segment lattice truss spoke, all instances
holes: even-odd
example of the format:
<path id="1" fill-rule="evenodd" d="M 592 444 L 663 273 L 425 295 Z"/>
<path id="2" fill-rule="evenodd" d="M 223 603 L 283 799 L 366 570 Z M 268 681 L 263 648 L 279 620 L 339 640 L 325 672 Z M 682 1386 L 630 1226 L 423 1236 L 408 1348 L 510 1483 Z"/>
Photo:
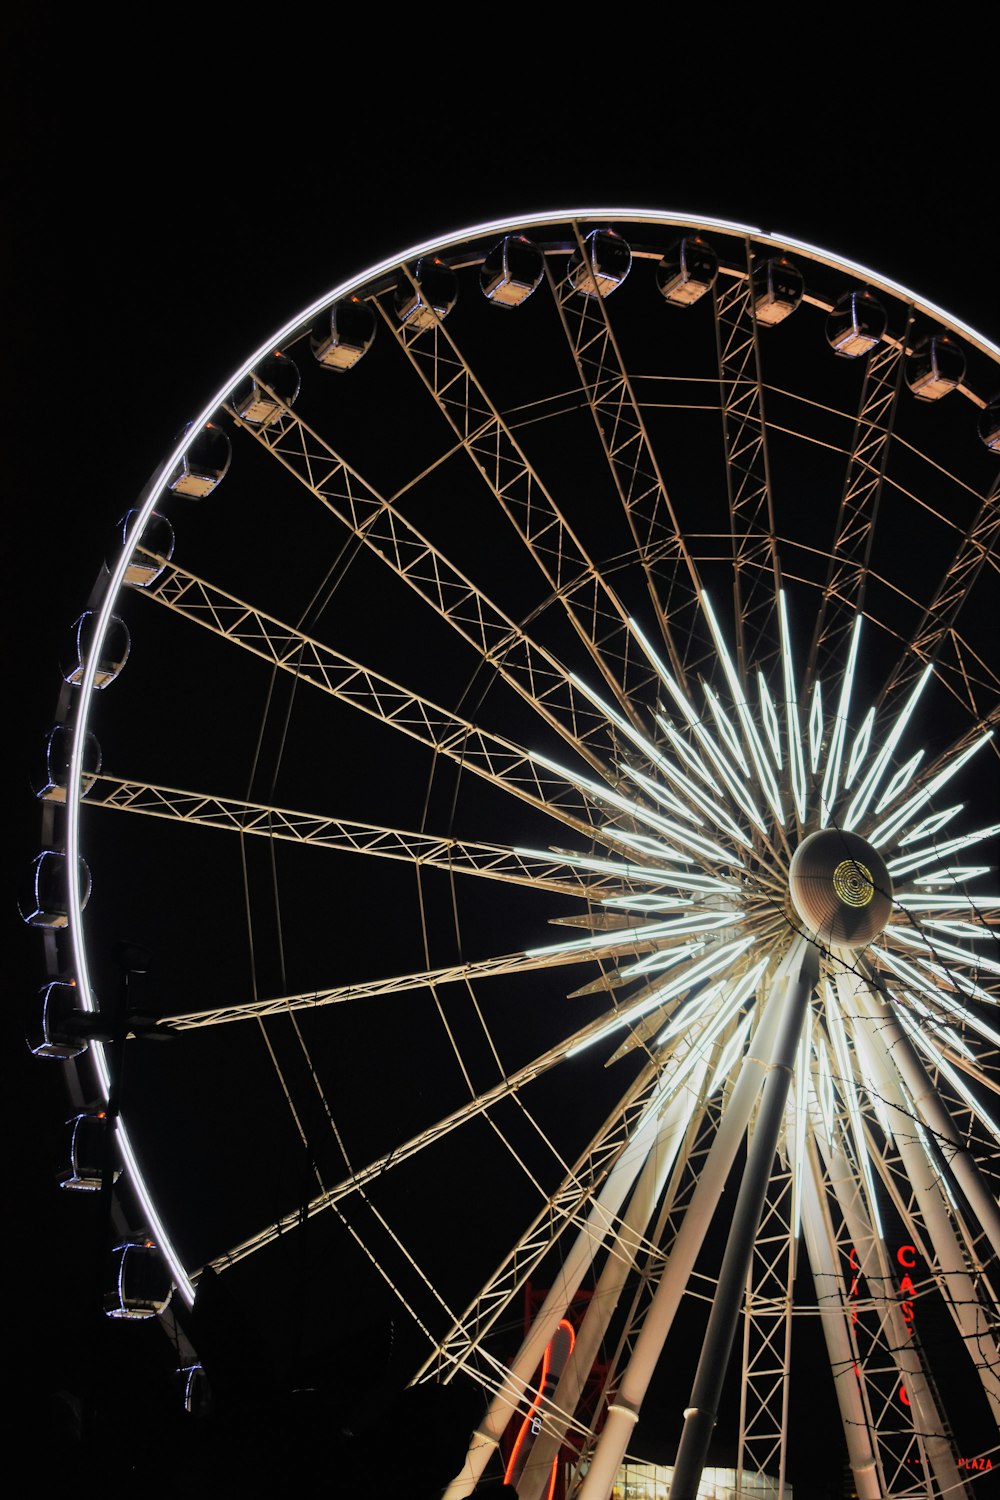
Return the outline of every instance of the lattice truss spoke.
<path id="1" fill-rule="evenodd" d="M 167 1241 L 138 1165 L 143 1153 L 215 1207 L 169 1254 L 178 1289 L 190 1299 L 205 1265 L 245 1286 L 322 1263 L 330 1286 L 398 1316 L 414 1382 L 474 1382 L 485 1408 L 446 1500 L 506 1477 L 521 1498 L 606 1500 L 623 1457 L 641 1455 L 656 1422 L 645 1399 L 658 1366 L 678 1439 L 677 1487 L 693 1486 L 716 1414 L 740 1470 L 784 1484 L 803 1469 L 791 1415 L 803 1322 L 832 1372 L 828 1388 L 861 1500 L 967 1495 L 965 1465 L 1000 1421 L 1000 896 L 997 892 L 995 587 L 1000 506 L 995 455 L 914 402 L 922 338 L 939 314 L 884 280 L 885 327 L 848 326 L 854 360 L 832 361 L 816 319 L 843 333 L 842 266 L 800 249 L 807 294 L 789 329 L 780 328 L 765 257 L 797 253 L 745 228 L 716 226 L 718 276 L 682 224 L 637 216 L 628 271 L 606 220 L 582 214 L 496 249 L 476 231 L 351 284 L 312 326 L 292 324 L 216 404 L 213 432 L 234 433 L 231 475 L 199 471 L 195 445 L 154 503 L 176 530 L 176 552 L 144 509 L 100 598 L 132 630 L 132 650 L 83 635 L 59 716 L 78 725 L 68 769 L 52 762 L 43 800 L 47 845 L 86 856 L 132 922 L 158 912 L 173 966 L 161 1017 L 174 1045 L 136 1052 L 135 1143 L 125 1109 L 122 1201 Z M 102 919 L 67 906 L 51 915 L 52 976 L 93 1008 L 106 982 Z M 985 422 L 997 351 L 976 335 L 954 408 Z M 175 1142 L 138 1104 L 174 1095 L 185 1068 L 196 1082 Z"/>

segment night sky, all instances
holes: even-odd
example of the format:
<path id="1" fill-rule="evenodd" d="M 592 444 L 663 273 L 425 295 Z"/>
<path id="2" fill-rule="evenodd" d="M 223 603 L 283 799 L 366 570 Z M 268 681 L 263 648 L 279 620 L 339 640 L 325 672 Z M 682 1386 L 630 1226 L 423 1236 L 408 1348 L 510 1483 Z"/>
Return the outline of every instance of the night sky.
<path id="1" fill-rule="evenodd" d="M 563 19 L 564 36 L 541 43 L 527 15 L 499 23 L 454 12 L 379 21 L 360 15 L 325 35 L 288 37 L 276 12 L 229 12 L 225 23 L 184 14 L 146 41 L 87 14 L 66 25 L 46 8 L 6 25 L 11 58 L 6 109 L 8 338 L 5 383 L 7 618 L 13 823 L 4 921 L 12 967 L 5 1028 L 13 1081 L 13 1191 L 7 1196 L 13 1315 L 22 1328 L 9 1356 L 30 1395 L 90 1380 L 99 1342 L 109 1366 L 141 1372 L 164 1361 L 156 1329 L 123 1327 L 97 1333 L 87 1307 L 94 1211 L 53 1187 L 65 1101 L 58 1066 L 27 1056 L 20 1017 L 44 974 L 39 946 L 16 917 L 17 885 L 38 845 L 38 814 L 31 795 L 59 688 L 58 659 L 66 630 L 84 605 L 117 518 L 132 501 L 179 429 L 253 346 L 323 290 L 395 249 L 483 218 L 579 204 L 664 207 L 747 222 L 826 246 L 908 284 L 997 340 L 1000 336 L 992 207 L 995 130 L 970 56 L 949 76 L 932 52 L 901 58 L 898 38 L 848 33 L 805 51 L 760 37 L 792 19 L 783 11 L 753 12 L 742 40 L 702 33 L 695 19 L 657 36 L 649 20 L 623 16 L 619 33 L 588 35 Z M 443 46 L 454 43 L 461 61 L 446 62 Z"/>

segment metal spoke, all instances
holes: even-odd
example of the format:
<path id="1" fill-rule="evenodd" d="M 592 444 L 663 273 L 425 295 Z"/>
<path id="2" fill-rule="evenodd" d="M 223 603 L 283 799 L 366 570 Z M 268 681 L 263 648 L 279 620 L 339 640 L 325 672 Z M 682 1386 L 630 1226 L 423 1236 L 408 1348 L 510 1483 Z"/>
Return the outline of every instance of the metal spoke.
<path id="1" fill-rule="evenodd" d="M 418 867 L 439 869 L 450 874 L 474 875 L 592 901 L 619 896 L 633 889 L 631 876 L 638 876 L 641 866 L 605 863 L 605 870 L 594 868 L 590 879 L 580 878 L 573 863 L 556 855 L 534 854 L 506 846 L 433 835 L 150 784 L 101 774 L 88 791 L 87 806 L 101 807 L 268 838 L 396 860 Z M 655 876 L 647 875 L 646 881 L 654 887 L 659 883 Z"/>
<path id="2" fill-rule="evenodd" d="M 384 321 L 412 363 L 521 540 L 625 714 L 642 727 L 635 705 L 644 701 L 651 672 L 628 629 L 626 609 L 569 524 L 520 445 L 508 423 L 482 387 L 445 325 L 434 315 L 421 326 L 399 324 L 383 298 L 376 301 Z"/>
<path id="3" fill-rule="evenodd" d="M 545 771 L 540 760 L 514 743 L 484 730 L 223 590 L 174 565 L 165 563 L 159 579 L 143 594 L 219 636 L 411 738 L 588 836 L 594 835 L 593 821 L 586 816 L 587 796 L 562 776 Z"/>
<path id="4" fill-rule="evenodd" d="M 616 779 L 606 762 L 607 739 L 614 734 L 607 720 L 597 713 L 559 661 L 515 623 L 363 477 L 274 392 L 269 392 L 280 412 L 267 426 L 238 424 L 287 469 L 342 522 L 344 526 L 474 648 L 484 662 L 505 681 L 608 781 Z"/>

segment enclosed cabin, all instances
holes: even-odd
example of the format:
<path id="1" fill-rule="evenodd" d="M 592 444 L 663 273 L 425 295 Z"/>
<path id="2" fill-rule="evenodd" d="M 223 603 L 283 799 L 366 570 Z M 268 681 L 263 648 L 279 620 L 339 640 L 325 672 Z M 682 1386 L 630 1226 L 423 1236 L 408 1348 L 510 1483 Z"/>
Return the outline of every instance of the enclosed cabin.
<path id="1" fill-rule="evenodd" d="M 632 255 L 628 243 L 614 231 L 609 229 L 596 229 L 585 239 L 582 256 L 578 249 L 571 255 L 567 270 L 568 277 L 575 290 L 587 296 L 607 297 L 623 283 L 631 269 Z"/>
<path id="2" fill-rule="evenodd" d="M 670 248 L 658 264 L 656 270 L 656 283 L 661 294 L 671 305 L 690 306 L 712 289 L 718 275 L 718 257 L 709 244 L 698 235 L 685 237 Z"/>
<path id="3" fill-rule="evenodd" d="M 353 368 L 373 344 L 376 331 L 376 316 L 369 303 L 356 296 L 352 295 L 338 300 L 319 314 L 313 324 L 310 343 L 313 355 L 323 368 L 342 372 Z"/>
<path id="4" fill-rule="evenodd" d="M 56 725 L 50 730 L 46 743 L 44 783 L 35 791 L 39 799 L 65 803 L 68 784 L 74 732 L 66 725 Z M 100 772 L 102 761 L 100 746 L 95 736 L 88 731 L 83 738 L 81 761 L 80 796 L 86 796 Z"/>
<path id="5" fill-rule="evenodd" d="M 226 432 L 213 422 L 207 422 L 191 441 L 167 484 L 167 488 L 176 493 L 192 499 L 201 499 L 212 493 L 227 472 L 231 461 L 231 442 Z M 189 435 L 194 424 L 188 423 L 182 436 Z"/>
<path id="6" fill-rule="evenodd" d="M 803 277 L 793 263 L 785 257 L 780 256 L 758 261 L 753 268 L 751 278 L 751 291 L 756 321 L 765 326 L 775 326 L 794 312 L 801 302 L 804 291 Z"/>
<path id="7" fill-rule="evenodd" d="M 170 1300 L 172 1285 L 170 1274 L 155 1244 L 150 1238 L 143 1236 L 128 1239 L 114 1247 L 111 1259 L 111 1270 L 105 1294 L 104 1308 L 108 1317 L 142 1319 L 158 1316 L 165 1310 Z"/>
<path id="8" fill-rule="evenodd" d="M 168 520 L 157 512 L 152 512 L 140 534 L 138 528 L 140 512 L 132 508 L 123 516 L 117 525 L 115 541 L 120 544 L 122 550 L 132 549 L 124 576 L 124 582 L 135 587 L 149 587 L 160 575 L 173 554 L 175 539 L 173 528 Z M 110 573 L 117 565 L 118 559 L 112 552 L 105 563 Z"/>
<path id="9" fill-rule="evenodd" d="M 981 412 L 978 421 L 978 431 L 983 442 L 991 451 L 1000 452 L 1000 395 L 988 403 Z"/>
<path id="10" fill-rule="evenodd" d="M 826 324 L 826 336 L 831 347 L 837 355 L 847 358 L 863 357 L 884 339 L 887 325 L 887 314 L 881 303 L 866 290 L 853 290 L 841 296 L 828 316 Z"/>
<path id="11" fill-rule="evenodd" d="M 68 924 L 69 902 L 69 868 L 66 854 L 59 851 L 43 850 L 34 860 L 26 898 L 21 905 L 22 917 L 27 925 L 50 929 L 65 928 Z M 86 863 L 81 857 L 78 861 L 78 878 L 81 910 L 86 906 L 91 890 L 91 875 Z"/>
<path id="12" fill-rule="evenodd" d="M 128 658 L 130 647 L 130 635 L 121 617 L 112 616 L 98 649 L 96 645 L 97 617 L 93 611 L 86 611 L 73 624 L 69 648 L 63 657 L 62 676 L 67 683 L 77 686 L 82 683 L 90 656 L 97 650 L 97 661 L 93 684 L 96 689 L 104 689 L 117 678 Z"/>
<path id="13" fill-rule="evenodd" d="M 965 356 L 957 341 L 946 335 L 934 335 L 921 340 L 910 353 L 906 367 L 906 380 L 910 388 L 919 399 L 926 401 L 938 400 L 961 384 L 965 374 Z"/>
<path id="14" fill-rule="evenodd" d="M 418 261 L 412 280 L 405 267 L 401 269 L 394 297 L 394 310 L 399 321 L 416 329 L 424 329 L 433 326 L 435 319 L 444 320 L 457 302 L 458 286 L 456 274 L 443 260 L 435 256 L 425 256 Z"/>
<path id="15" fill-rule="evenodd" d="M 538 247 L 523 235 L 510 234 L 491 249 L 483 263 L 480 274 L 480 283 L 484 296 L 496 306 L 515 307 L 527 300 L 540 284 L 544 274 L 544 257 Z"/>
<path id="16" fill-rule="evenodd" d="M 101 1188 L 104 1169 L 108 1154 L 113 1148 L 113 1140 L 106 1112 L 102 1109 L 92 1109 L 73 1116 L 67 1122 L 69 1133 L 68 1165 L 57 1175 L 59 1188 L 77 1191 L 97 1191 Z M 113 1181 L 120 1176 L 121 1168 L 116 1166 L 112 1170 Z"/>
<path id="17" fill-rule="evenodd" d="M 255 369 L 238 385 L 231 399 L 232 409 L 236 416 L 251 426 L 266 427 L 286 408 L 293 406 L 300 389 L 300 376 L 297 366 L 292 360 L 276 350 L 259 361 Z"/>
<path id="18" fill-rule="evenodd" d="M 26 1032 L 27 1046 L 34 1056 L 66 1061 L 81 1055 L 86 1051 L 94 1033 L 95 1013 L 85 1011 L 79 1007 L 79 992 L 73 980 L 52 980 L 41 988 L 30 1007 Z"/>

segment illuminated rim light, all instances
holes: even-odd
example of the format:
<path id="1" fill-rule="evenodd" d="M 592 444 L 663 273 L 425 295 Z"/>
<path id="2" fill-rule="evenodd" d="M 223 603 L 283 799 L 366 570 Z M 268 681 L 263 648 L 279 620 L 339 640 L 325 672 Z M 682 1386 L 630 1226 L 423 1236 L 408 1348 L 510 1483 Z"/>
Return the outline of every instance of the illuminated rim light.
<path id="1" fill-rule="evenodd" d="M 1000 968 L 972 948 L 983 932 L 953 915 L 963 905 L 970 916 L 991 908 L 1000 898 L 967 896 L 960 887 L 988 866 L 945 866 L 947 856 L 997 835 L 999 824 L 939 841 L 935 835 L 965 804 L 938 811 L 936 794 L 994 734 L 987 730 L 930 779 L 911 741 L 920 698 L 934 674 L 927 664 L 900 711 L 870 708 L 862 720 L 851 698 L 863 632 L 859 613 L 836 675 L 800 694 L 784 591 L 778 594 L 779 669 L 769 682 L 755 664 L 743 681 L 729 640 L 705 593 L 699 604 L 729 689 L 728 699 L 706 681 L 697 709 L 634 621 L 628 625 L 664 688 L 663 704 L 675 718 L 650 705 L 663 739 L 654 742 L 577 677 L 576 686 L 648 762 L 649 772 L 624 765 L 617 793 L 539 753 L 530 757 L 608 810 L 608 824 L 599 830 L 606 854 L 565 850 L 564 862 L 592 875 L 623 876 L 633 888 L 626 896 L 600 896 L 599 909 L 633 910 L 631 939 L 658 944 L 652 953 L 630 954 L 618 964 L 619 977 L 648 985 L 564 1054 L 569 1057 L 644 1021 L 653 1047 L 666 1047 L 688 1027 L 698 1028 L 690 1056 L 708 1066 L 709 1047 L 733 1025 L 713 1072 L 710 1094 L 721 1089 L 751 1033 L 755 987 L 766 984 L 767 961 L 753 951 L 755 938 L 741 930 L 741 900 L 755 842 L 748 829 L 794 837 L 786 827 L 859 829 L 874 844 L 902 850 L 886 861 L 895 883 L 910 886 L 896 900 L 901 919 L 872 951 L 891 976 L 904 1028 L 980 1120 L 986 1115 L 975 1092 L 935 1046 L 973 1065 L 976 1055 L 963 1037 L 973 1031 L 993 1046 L 996 1035 L 955 992 L 977 1003 L 988 994 L 976 981 Z M 337 286 L 272 335 L 210 400 L 161 467 L 131 533 L 139 536 L 181 458 L 236 384 L 270 351 L 309 324 L 318 312 L 398 267 L 466 240 L 565 223 L 629 220 L 739 233 L 776 252 L 798 250 L 906 300 L 999 362 L 1000 348 L 898 284 L 806 244 L 735 223 L 645 210 L 591 209 L 490 221 L 413 246 Z M 82 1005 L 94 1009 L 79 887 L 80 807 L 86 738 L 100 652 L 133 550 L 126 543 L 111 570 L 77 697 L 66 806 L 70 941 Z M 865 1128 L 845 1022 L 849 1007 L 834 985 L 826 987 L 833 1060 L 823 1039 L 816 1046 L 820 1083 L 817 1110 L 832 1137 L 839 1088 L 852 1132 L 863 1141 Z M 183 1301 L 192 1303 L 195 1290 L 155 1209 L 124 1121 L 116 1127 L 126 1172 Z M 865 908 L 876 895 L 871 871 L 857 859 L 844 859 L 832 873 L 836 894 L 848 907 Z M 795 1230 L 798 1234 L 807 1125 L 806 1043 L 795 1064 L 799 1080 L 794 1128 Z M 611 953 L 622 938 L 614 928 L 586 937 L 524 951 L 529 956 Z M 107 1098 L 109 1078 L 103 1047 L 93 1046 L 99 1084 Z M 873 1205 L 878 1200 L 868 1157 L 859 1166 Z M 955 886 L 956 895 L 926 894 L 931 882 Z M 612 814 L 631 820 L 631 833 L 616 826 Z M 550 851 L 523 849 L 516 852 L 548 860 Z M 702 872 L 703 861 L 715 861 L 717 876 Z"/>

